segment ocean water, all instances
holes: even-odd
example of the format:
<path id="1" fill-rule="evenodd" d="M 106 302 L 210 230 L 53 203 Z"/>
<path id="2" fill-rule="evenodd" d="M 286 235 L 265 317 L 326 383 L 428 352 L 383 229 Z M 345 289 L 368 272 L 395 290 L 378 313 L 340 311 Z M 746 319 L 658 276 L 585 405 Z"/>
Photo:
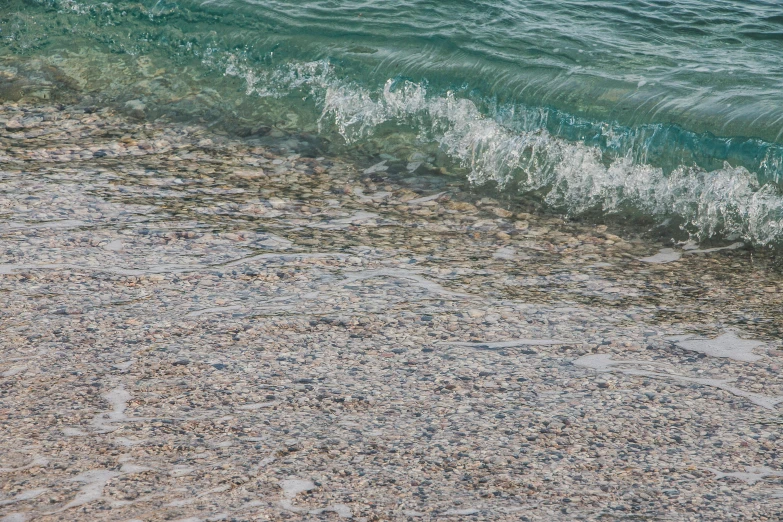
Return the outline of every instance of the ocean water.
<path id="1" fill-rule="evenodd" d="M 563 214 L 597 213 L 643 216 L 656 223 L 673 223 L 697 240 L 715 237 L 773 247 L 783 242 L 783 11 L 779 2 L 754 0 L 545 1 L 541 0 L 386 0 L 382 2 L 351 0 L 142 0 L 138 1 L 6 0 L 0 7 L 0 102 L 63 100 L 116 107 L 133 117 L 196 121 L 218 131 L 249 137 L 294 133 L 309 136 L 318 152 L 349 155 L 367 167 L 383 161 L 384 172 L 410 176 L 459 175 L 510 198 L 534 197 Z"/>

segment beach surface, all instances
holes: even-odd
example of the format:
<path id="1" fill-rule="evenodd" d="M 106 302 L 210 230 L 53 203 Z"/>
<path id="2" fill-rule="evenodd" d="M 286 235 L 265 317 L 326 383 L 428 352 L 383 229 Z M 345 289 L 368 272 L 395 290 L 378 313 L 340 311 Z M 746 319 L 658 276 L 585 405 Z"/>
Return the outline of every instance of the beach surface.
<path id="1" fill-rule="evenodd" d="M 91 107 L 7 104 L 0 109 L 0 518 L 4 522 L 72 520 L 176 521 L 259 520 L 780 520 L 783 516 L 781 320 L 783 281 L 769 254 L 732 241 L 709 245 L 658 243 L 648 237 L 537 213 L 471 190 L 467 180 L 434 172 L 411 174 L 398 158 L 386 154 L 367 166 L 317 155 L 310 136 L 272 130 L 262 136 L 234 138 L 194 125 L 142 121 Z"/>

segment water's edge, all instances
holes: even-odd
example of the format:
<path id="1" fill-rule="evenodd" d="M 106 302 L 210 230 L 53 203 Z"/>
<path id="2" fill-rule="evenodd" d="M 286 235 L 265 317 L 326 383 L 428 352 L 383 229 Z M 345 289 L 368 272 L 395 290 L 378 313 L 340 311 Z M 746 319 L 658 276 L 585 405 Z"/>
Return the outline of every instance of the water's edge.
<path id="1" fill-rule="evenodd" d="M 698 241 L 712 237 L 744 241 L 761 246 L 778 244 L 783 237 L 783 199 L 780 188 L 783 148 L 772 138 L 719 137 L 707 131 L 697 132 L 672 123 L 638 123 L 630 125 L 578 116 L 546 104 L 538 105 L 490 96 L 469 87 L 390 73 L 365 56 L 377 54 L 357 47 L 350 53 L 307 61 L 296 50 L 262 51 L 279 47 L 272 21 L 254 20 L 230 32 L 222 24 L 239 20 L 242 10 L 226 15 L 219 6 L 123 4 L 85 4 L 62 2 L 16 2 L 6 10 L 2 34 L 7 45 L 1 56 L 0 98 L 9 102 L 72 97 L 86 104 L 114 106 L 139 119 L 165 118 L 198 122 L 246 137 L 278 132 L 308 133 L 324 152 L 344 155 L 367 165 L 417 176 L 446 172 L 465 176 L 477 186 L 488 185 L 510 198 L 533 194 L 550 207 L 570 215 L 595 214 L 650 217 L 659 224 L 675 224 Z M 372 69 L 364 83 L 356 79 Z"/>

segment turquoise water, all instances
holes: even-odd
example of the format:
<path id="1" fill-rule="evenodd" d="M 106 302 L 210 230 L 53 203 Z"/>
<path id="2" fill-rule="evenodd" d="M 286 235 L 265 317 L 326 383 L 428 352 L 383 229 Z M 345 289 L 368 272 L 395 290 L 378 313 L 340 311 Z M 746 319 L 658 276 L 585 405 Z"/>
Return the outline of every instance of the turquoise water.
<path id="1" fill-rule="evenodd" d="M 33 97 L 85 97 L 93 103 L 114 104 L 137 117 L 194 120 L 250 138 L 274 129 L 311 134 L 329 152 L 355 155 L 369 165 L 384 158 L 390 168 L 416 175 L 437 171 L 468 176 L 476 185 L 489 184 L 509 195 L 537 191 L 549 205 L 572 214 L 589 211 L 642 213 L 663 222 L 674 220 L 698 239 L 716 235 L 770 246 L 783 240 L 783 10 L 778 2 L 702 0 L 658 1 L 417 1 L 413 0 L 357 1 L 206 0 L 111 2 L 56 0 L 10 0 L 0 7 L 1 57 L 0 94 L 8 102 Z"/>

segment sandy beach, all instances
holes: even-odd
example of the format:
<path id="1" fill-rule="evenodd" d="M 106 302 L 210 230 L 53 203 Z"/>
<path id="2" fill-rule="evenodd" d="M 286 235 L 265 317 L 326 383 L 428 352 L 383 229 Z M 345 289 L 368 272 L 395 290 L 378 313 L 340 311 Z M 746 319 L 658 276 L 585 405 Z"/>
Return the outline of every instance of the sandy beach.
<path id="1" fill-rule="evenodd" d="M 770 255 L 739 244 L 657 244 L 647 237 L 525 210 L 472 191 L 465 180 L 433 173 L 410 176 L 402 160 L 388 155 L 367 166 L 315 156 L 308 136 L 280 133 L 244 139 L 218 135 L 200 127 L 138 121 L 84 107 L 5 105 L 0 112 L 0 301 L 0 520 L 6 522 L 70 520 L 216 521 L 221 520 L 779 520 L 783 515 L 783 477 L 779 405 L 782 401 L 780 318 L 783 283 Z"/>

